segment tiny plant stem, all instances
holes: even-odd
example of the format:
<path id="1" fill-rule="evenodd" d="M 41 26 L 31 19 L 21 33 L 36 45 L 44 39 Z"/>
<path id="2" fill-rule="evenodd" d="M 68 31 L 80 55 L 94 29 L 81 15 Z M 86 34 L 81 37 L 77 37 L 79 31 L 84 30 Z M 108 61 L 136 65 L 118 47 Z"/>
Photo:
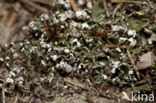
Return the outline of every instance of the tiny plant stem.
<path id="1" fill-rule="evenodd" d="M 135 71 L 138 78 L 139 79 L 140 79 L 140 75 L 136 66 L 134 62 L 134 60 L 131 55 L 128 49 L 127 50 L 127 54 L 129 58 L 129 60 L 130 60 L 133 67 Z"/>
<path id="2" fill-rule="evenodd" d="M 87 88 L 83 85 L 79 83 L 76 83 L 72 81 L 65 78 L 64 77 L 64 81 L 70 84 L 74 85 L 83 89 L 87 90 Z"/>

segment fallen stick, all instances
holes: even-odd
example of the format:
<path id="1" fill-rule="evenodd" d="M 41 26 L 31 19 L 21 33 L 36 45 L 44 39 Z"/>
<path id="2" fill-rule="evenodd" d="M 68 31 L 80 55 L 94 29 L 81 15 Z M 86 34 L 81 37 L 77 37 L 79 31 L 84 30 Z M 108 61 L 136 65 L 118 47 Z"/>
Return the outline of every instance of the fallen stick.
<path id="1" fill-rule="evenodd" d="M 18 15 L 17 16 L 17 12 L 13 9 L 9 12 L 9 14 L 6 19 L 5 21 L 5 25 L 8 29 L 9 28 L 13 25 L 16 20 Z"/>
<path id="2" fill-rule="evenodd" d="M 107 4 L 106 0 L 103 0 L 103 5 L 106 12 L 106 17 L 110 17 L 110 15 L 108 11 Z"/>
<path id="3" fill-rule="evenodd" d="M 146 80 L 142 80 L 138 82 L 137 82 L 133 85 L 136 85 L 134 86 L 144 84 L 148 82 Z"/>
<path id="4" fill-rule="evenodd" d="M 75 13 L 77 10 L 77 6 L 74 0 L 70 0 L 70 1 L 72 8 L 74 11 Z"/>
<path id="5" fill-rule="evenodd" d="M 46 8 L 42 7 L 41 6 L 36 4 L 29 0 L 20 0 L 20 1 L 29 5 L 40 11 L 44 13 L 48 13 L 48 10 Z"/>
<path id="6" fill-rule="evenodd" d="M 3 85 L 2 88 L 2 103 L 5 103 L 5 90 L 3 89 L 5 89 Z"/>
<path id="7" fill-rule="evenodd" d="M 143 4 L 147 2 L 138 1 L 130 0 L 110 0 L 114 3 L 130 3 Z"/>
<path id="8" fill-rule="evenodd" d="M 122 8 L 120 7 L 124 4 L 123 3 L 119 3 L 116 7 L 113 12 L 113 16 L 115 16 L 116 12 L 120 9 L 118 8 Z"/>
<path id="9" fill-rule="evenodd" d="M 16 96 L 14 102 L 12 103 L 18 103 L 18 96 Z"/>
<path id="10" fill-rule="evenodd" d="M 79 83 L 76 83 L 70 80 L 64 78 L 64 81 L 68 83 L 76 86 L 82 88 L 82 89 L 87 90 L 87 88 L 83 85 Z"/>
<path id="11" fill-rule="evenodd" d="M 31 0 L 31 1 L 44 4 L 52 6 L 54 0 Z"/>

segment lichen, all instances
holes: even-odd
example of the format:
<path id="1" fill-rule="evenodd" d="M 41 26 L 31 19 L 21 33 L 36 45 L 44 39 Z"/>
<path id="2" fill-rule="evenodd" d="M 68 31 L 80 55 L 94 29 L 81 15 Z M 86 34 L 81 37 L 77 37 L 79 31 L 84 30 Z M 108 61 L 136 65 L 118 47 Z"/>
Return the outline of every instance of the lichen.
<path id="1" fill-rule="evenodd" d="M 5 68 L 5 74 L 6 84 L 11 84 L 16 83 L 20 88 L 24 87 L 28 88 L 33 82 L 37 85 L 34 93 L 41 93 L 39 92 L 47 93 L 44 88 L 44 84 L 52 85 L 51 84 L 54 78 L 57 73 L 63 73 L 69 76 L 73 73 L 76 75 L 80 75 L 78 79 L 80 79 L 83 81 L 88 81 L 90 71 L 96 84 L 99 84 L 105 81 L 111 82 L 113 84 L 122 87 L 126 85 L 132 86 L 132 84 L 138 81 L 137 76 L 132 64 L 127 56 L 126 50 L 129 49 L 133 56 L 139 55 L 140 51 L 146 51 L 138 45 L 139 41 L 137 38 L 140 34 L 142 28 L 144 28 L 145 21 L 137 19 L 134 20 L 134 17 L 126 18 L 128 14 L 122 13 L 126 17 L 121 19 L 116 20 L 112 20 L 112 24 L 108 21 L 104 24 L 98 21 L 105 19 L 105 17 L 98 14 L 97 9 L 103 9 L 98 6 L 97 2 L 93 3 L 93 12 L 94 14 L 92 19 L 92 12 L 88 9 L 84 10 L 80 10 L 75 13 L 71 10 L 69 0 L 58 0 L 57 5 L 59 5 L 56 11 L 49 15 L 45 14 L 42 15 L 35 21 L 30 22 L 29 25 L 30 33 L 32 33 L 32 38 L 23 42 L 17 43 L 11 46 L 8 52 L 2 57 L 0 57 L 0 64 L 1 68 Z M 145 40 L 150 44 L 154 44 L 155 39 L 151 38 L 156 34 L 152 34 L 150 38 Z M 91 8 L 91 4 L 88 4 L 88 8 Z M 151 70 L 155 73 L 155 69 L 155 68 Z M 123 23 L 122 26 L 118 24 Z M 119 15 L 117 18 L 121 17 Z"/>

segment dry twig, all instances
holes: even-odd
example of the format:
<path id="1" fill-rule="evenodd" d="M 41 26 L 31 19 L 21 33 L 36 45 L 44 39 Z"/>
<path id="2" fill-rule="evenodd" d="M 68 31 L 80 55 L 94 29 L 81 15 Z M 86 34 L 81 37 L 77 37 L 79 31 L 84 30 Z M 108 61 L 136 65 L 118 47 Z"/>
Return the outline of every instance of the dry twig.
<path id="1" fill-rule="evenodd" d="M 138 79 L 140 79 L 140 75 L 136 66 L 134 62 L 134 60 L 131 55 L 128 49 L 127 48 L 127 53 L 132 65 L 133 65 L 133 67 L 137 75 Z"/>
<path id="2" fill-rule="evenodd" d="M 13 25 L 17 18 L 17 12 L 13 9 L 12 9 L 7 17 L 5 21 L 5 26 L 6 26 L 9 28 Z M 7 27 L 5 27 L 5 28 L 6 28 Z"/>
<path id="3" fill-rule="evenodd" d="M 2 89 L 2 103 L 5 103 L 5 90 L 3 89 L 5 89 L 3 84 Z"/>
<path id="4" fill-rule="evenodd" d="M 18 103 L 18 96 L 16 96 L 14 102 L 12 103 Z"/>
<path id="5" fill-rule="evenodd" d="M 106 12 L 106 17 L 110 17 L 109 10 L 108 12 L 107 4 L 106 0 L 103 0 L 103 5 Z"/>
<path id="6" fill-rule="evenodd" d="M 113 16 L 115 16 L 115 15 L 118 10 L 123 4 L 124 3 L 119 3 L 116 7 L 113 12 Z"/>
<path id="7" fill-rule="evenodd" d="M 135 85 L 139 85 L 147 83 L 147 81 L 146 80 L 142 80 L 136 83 L 135 84 Z"/>
<path id="8" fill-rule="evenodd" d="M 94 79 L 89 68 L 87 69 L 88 71 L 89 76 L 91 83 L 95 84 L 93 83 L 95 83 L 94 80 Z"/>
<path id="9" fill-rule="evenodd" d="M 53 4 L 53 0 L 31 0 L 31 1 L 40 3 L 48 5 L 52 6 L 51 5 Z"/>
<path id="10" fill-rule="evenodd" d="M 110 0 L 114 3 L 129 3 L 142 4 L 147 3 L 145 2 L 132 0 Z"/>
<path id="11" fill-rule="evenodd" d="M 83 85 L 79 83 L 76 83 L 70 80 L 64 78 L 64 81 L 68 83 L 76 86 L 82 88 L 82 89 L 87 90 L 87 88 Z"/>
<path id="12" fill-rule="evenodd" d="M 77 6 L 74 0 L 70 0 L 71 5 L 75 13 L 77 10 Z"/>
<path id="13" fill-rule="evenodd" d="M 27 4 L 31 6 L 44 13 L 48 13 L 48 10 L 46 8 L 39 6 L 41 5 L 36 4 L 29 0 L 19 0 L 22 2 Z"/>

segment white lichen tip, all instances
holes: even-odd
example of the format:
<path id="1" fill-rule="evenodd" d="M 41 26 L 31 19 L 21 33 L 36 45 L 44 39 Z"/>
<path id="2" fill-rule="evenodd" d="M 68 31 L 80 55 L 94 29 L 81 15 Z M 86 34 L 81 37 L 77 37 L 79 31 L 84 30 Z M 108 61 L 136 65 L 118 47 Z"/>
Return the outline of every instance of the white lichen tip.
<path id="1" fill-rule="evenodd" d="M 64 7 L 69 8 L 70 8 L 70 4 L 69 0 L 58 0 L 58 4 L 64 5 Z"/>
<path id="2" fill-rule="evenodd" d="M 126 28 L 122 26 L 118 25 L 112 25 L 112 31 L 115 31 L 126 30 Z"/>
<path id="3" fill-rule="evenodd" d="M 115 50 L 119 52 L 121 52 L 121 50 L 118 46 Z"/>
<path id="4" fill-rule="evenodd" d="M 78 4 L 81 6 L 85 4 L 85 1 L 83 0 L 78 0 Z"/>
<path id="5" fill-rule="evenodd" d="M 115 74 L 114 73 L 116 72 L 116 68 L 112 68 L 111 73 Z"/>
<path id="6" fill-rule="evenodd" d="M 43 21 L 50 19 L 49 18 L 48 14 L 43 14 L 40 16 L 40 20 Z"/>
<path id="7" fill-rule="evenodd" d="M 89 18 L 89 16 L 88 16 L 86 11 L 82 10 L 78 10 L 80 11 L 76 11 L 76 17 L 81 19 L 85 18 Z"/>
<path id="8" fill-rule="evenodd" d="M 156 34 L 152 34 L 150 38 L 148 40 L 148 44 L 152 44 L 152 42 L 156 41 Z"/>
<path id="9" fill-rule="evenodd" d="M 36 22 L 32 21 L 29 23 L 29 27 L 34 30 L 38 30 L 37 24 L 38 25 Z"/>
<path id="10" fill-rule="evenodd" d="M 105 80 L 109 77 L 107 75 L 103 74 L 103 77 Z"/>
<path id="11" fill-rule="evenodd" d="M 9 60 L 11 58 L 8 56 L 4 59 Z"/>
<path id="12" fill-rule="evenodd" d="M 17 75 L 13 72 L 11 71 L 10 70 L 9 75 L 11 78 L 12 76 L 15 77 Z"/>
<path id="13" fill-rule="evenodd" d="M 114 68 L 118 68 L 120 61 L 114 61 L 116 62 L 112 62 Z"/>
<path id="14" fill-rule="evenodd" d="M 128 74 L 130 75 L 134 74 L 134 71 L 133 70 L 129 70 Z"/>
<path id="15" fill-rule="evenodd" d="M 82 25 L 82 29 L 90 29 L 89 25 L 87 23 L 83 23 Z"/>
<path id="16" fill-rule="evenodd" d="M 129 38 L 128 41 L 130 42 L 130 46 L 135 46 L 137 42 L 135 39 L 131 38 Z"/>
<path id="17" fill-rule="evenodd" d="M 0 61 L 4 61 L 4 59 L 2 58 L 0 58 Z"/>
<path id="18" fill-rule="evenodd" d="M 66 53 L 70 53 L 70 50 L 68 49 L 64 49 L 65 54 Z"/>
<path id="19" fill-rule="evenodd" d="M 41 63 L 44 67 L 46 64 L 44 60 L 41 60 Z"/>
<path id="20" fill-rule="evenodd" d="M 119 66 L 120 61 L 112 61 L 112 68 L 111 73 L 113 73 L 113 75 L 116 71 L 116 70 Z"/>
<path id="21" fill-rule="evenodd" d="M 59 19 L 61 22 L 65 22 L 66 18 L 67 20 L 67 15 L 63 13 L 58 15 Z"/>
<path id="22" fill-rule="evenodd" d="M 7 78 L 6 81 L 8 83 L 13 84 L 14 82 L 15 81 L 11 78 Z"/>
<path id="23" fill-rule="evenodd" d="M 73 39 L 72 41 L 72 45 L 74 43 L 76 43 L 77 47 L 81 47 L 81 43 L 77 40 L 79 39 Z"/>
<path id="24" fill-rule="evenodd" d="M 66 69 L 64 70 L 68 73 L 69 73 L 73 70 L 72 66 L 68 64 L 65 62 L 61 61 L 60 63 L 56 65 L 56 68 Z"/>
<path id="25" fill-rule="evenodd" d="M 134 37 L 136 37 L 137 33 L 136 34 L 136 30 L 128 30 L 128 35 Z"/>
<path id="26" fill-rule="evenodd" d="M 51 57 L 53 61 L 56 61 L 58 58 L 58 56 L 56 55 L 52 55 Z"/>
<path id="27" fill-rule="evenodd" d="M 92 9 L 92 3 L 90 2 L 88 2 L 87 5 L 88 8 L 91 9 Z"/>

